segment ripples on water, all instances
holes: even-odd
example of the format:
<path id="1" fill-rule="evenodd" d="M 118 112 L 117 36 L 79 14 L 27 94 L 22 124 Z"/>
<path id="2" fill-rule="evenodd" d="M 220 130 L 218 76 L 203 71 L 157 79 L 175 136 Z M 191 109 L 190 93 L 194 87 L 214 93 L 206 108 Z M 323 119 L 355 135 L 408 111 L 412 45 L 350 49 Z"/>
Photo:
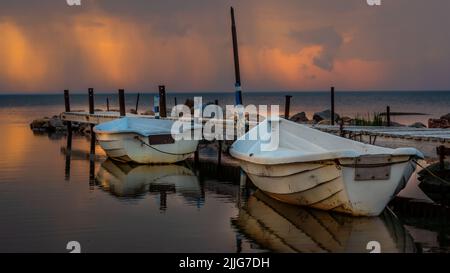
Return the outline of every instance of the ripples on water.
<path id="1" fill-rule="evenodd" d="M 382 244 L 382 251 L 397 252 L 415 252 L 418 246 L 425 251 L 444 251 L 448 249 L 448 228 L 419 220 L 398 218 L 389 211 L 377 218 L 357 218 L 291 206 L 274 200 L 255 190 L 249 182 L 245 188 L 240 187 L 240 170 L 232 167 L 216 170 L 214 165 L 204 163 L 197 169 L 190 163 L 161 166 L 146 166 L 118 163 L 107 159 L 97 146 L 95 158 L 89 156 L 89 139 L 82 136 L 73 136 L 71 154 L 66 151 L 67 136 L 33 133 L 27 125 L 33 118 L 60 112 L 60 106 L 36 106 L 31 107 L 0 108 L 0 141 L 3 145 L 0 161 L 0 252 L 68 252 L 65 248 L 68 241 L 80 241 L 83 252 L 261 252 L 265 251 L 286 252 L 367 252 L 366 245 L 368 241 L 377 240 Z"/>

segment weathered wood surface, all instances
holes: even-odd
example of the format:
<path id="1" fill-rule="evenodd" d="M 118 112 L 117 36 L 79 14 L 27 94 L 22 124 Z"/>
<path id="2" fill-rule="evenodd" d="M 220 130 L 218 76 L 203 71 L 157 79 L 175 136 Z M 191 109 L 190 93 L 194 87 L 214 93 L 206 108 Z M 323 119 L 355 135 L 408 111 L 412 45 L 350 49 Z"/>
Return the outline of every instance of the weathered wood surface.
<path id="1" fill-rule="evenodd" d="M 355 140 L 380 146 L 392 148 L 409 147 L 413 147 L 419 150 L 424 154 L 426 158 L 434 160 L 438 158 L 436 154 L 436 147 L 442 145 L 450 148 L 450 129 L 410 128 L 412 127 L 382 127 L 360 126 L 344 126 L 342 134 L 346 137 L 351 138 Z M 342 135 L 339 126 L 321 125 L 317 125 L 312 127 L 329 133 L 338 135 Z"/>
<path id="2" fill-rule="evenodd" d="M 404 138 L 409 139 L 422 140 L 426 141 L 435 140 L 441 142 L 450 142 L 450 129 L 441 129 L 423 128 L 401 127 L 386 127 L 364 126 L 345 126 L 343 130 L 344 133 L 361 134 L 365 135 L 378 136 L 397 138 Z M 339 126 L 319 125 L 314 126 L 314 128 L 324 131 L 332 133 L 339 133 L 340 131 Z"/>

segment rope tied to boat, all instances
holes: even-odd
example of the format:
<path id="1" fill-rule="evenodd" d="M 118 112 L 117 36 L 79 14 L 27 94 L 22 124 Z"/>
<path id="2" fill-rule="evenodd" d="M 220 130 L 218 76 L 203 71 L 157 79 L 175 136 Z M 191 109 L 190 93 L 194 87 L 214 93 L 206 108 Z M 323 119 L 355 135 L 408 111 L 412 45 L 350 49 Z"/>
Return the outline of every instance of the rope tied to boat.
<path id="1" fill-rule="evenodd" d="M 170 155 L 179 156 L 183 156 L 191 154 L 192 153 L 183 153 L 177 154 L 179 153 L 174 153 L 163 151 L 148 144 L 144 141 L 138 136 L 135 136 L 134 138 L 142 143 L 140 144 L 143 145 L 144 145 L 152 149 L 161 153 L 167 154 Z"/>

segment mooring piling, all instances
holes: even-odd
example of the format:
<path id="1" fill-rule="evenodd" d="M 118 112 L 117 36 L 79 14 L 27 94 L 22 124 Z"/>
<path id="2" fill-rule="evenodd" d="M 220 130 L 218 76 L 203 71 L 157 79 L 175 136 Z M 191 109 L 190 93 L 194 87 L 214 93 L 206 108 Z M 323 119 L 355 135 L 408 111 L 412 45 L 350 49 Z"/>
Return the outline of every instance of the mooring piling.
<path id="1" fill-rule="evenodd" d="M 390 127 L 391 125 L 390 110 L 390 106 L 387 106 L 386 108 L 386 112 L 387 126 Z"/>
<path id="2" fill-rule="evenodd" d="M 110 110 L 109 103 L 109 99 L 107 96 L 106 101 L 107 112 L 108 111 Z"/>
<path id="3" fill-rule="evenodd" d="M 66 112 L 70 112 L 70 99 L 69 90 L 64 90 L 64 96 L 65 106 L 65 110 Z"/>
<path id="4" fill-rule="evenodd" d="M 159 88 L 159 108 L 160 116 L 163 118 L 167 117 L 166 102 L 166 94 L 165 87 L 164 85 L 160 85 Z"/>
<path id="5" fill-rule="evenodd" d="M 120 116 L 122 117 L 126 116 L 125 101 L 125 94 L 124 89 L 119 89 L 118 92 L 119 96 L 119 100 Z"/>
<path id="6" fill-rule="evenodd" d="M 331 125 L 334 125 L 335 123 L 335 88 L 333 87 L 331 87 Z"/>
<path id="7" fill-rule="evenodd" d="M 93 88 L 89 88 L 88 90 L 89 106 L 89 114 L 94 114 L 94 90 Z"/>
<path id="8" fill-rule="evenodd" d="M 285 98 L 285 112 L 284 117 L 285 119 L 289 119 L 290 115 L 290 105 L 292 96 L 290 95 L 286 95 Z"/>
<path id="9" fill-rule="evenodd" d="M 66 112 L 70 112 L 71 111 L 70 104 L 70 99 L 69 90 L 64 90 L 64 94 L 65 110 Z M 68 133 L 70 136 L 72 132 L 72 124 L 69 120 L 67 123 L 67 127 Z"/>
<path id="10" fill-rule="evenodd" d="M 137 114 L 138 113 L 138 109 L 140 97 L 140 93 L 137 93 L 137 96 L 135 108 L 135 113 Z"/>

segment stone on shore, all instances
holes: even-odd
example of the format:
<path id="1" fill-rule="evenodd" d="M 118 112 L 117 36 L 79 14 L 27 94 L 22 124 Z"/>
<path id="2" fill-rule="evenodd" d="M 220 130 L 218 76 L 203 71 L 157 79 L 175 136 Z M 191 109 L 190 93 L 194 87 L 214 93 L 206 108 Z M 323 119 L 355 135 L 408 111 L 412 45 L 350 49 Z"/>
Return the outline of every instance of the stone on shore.
<path id="1" fill-rule="evenodd" d="M 298 113 L 294 115 L 290 118 L 290 120 L 298 123 L 305 123 L 309 122 L 309 119 L 307 117 L 305 112 L 301 112 L 299 113 Z"/>
<path id="2" fill-rule="evenodd" d="M 447 114 L 442 116 L 439 118 L 442 119 L 449 121 L 447 122 L 450 122 L 450 113 Z"/>
<path id="3" fill-rule="evenodd" d="M 46 131 L 51 132 L 58 131 L 62 131 L 66 130 L 66 127 L 63 121 L 57 116 L 54 116 L 51 118 L 46 117 L 34 120 L 30 123 L 30 128 L 35 131 Z"/>
<path id="4" fill-rule="evenodd" d="M 318 123 L 323 120 L 331 120 L 331 110 L 328 109 L 323 111 L 314 113 L 313 120 Z M 334 117 L 335 121 L 339 120 L 340 117 L 339 116 L 336 112 L 334 115 Z"/>
<path id="5" fill-rule="evenodd" d="M 416 128 L 424 128 L 428 127 L 424 124 L 420 122 L 416 122 L 410 125 L 409 126 L 409 127 Z"/>
<path id="6" fill-rule="evenodd" d="M 63 121 L 57 116 L 53 116 L 48 122 L 48 124 L 49 130 L 56 131 L 61 131 L 66 130 L 66 127 Z"/>
<path id="7" fill-rule="evenodd" d="M 428 128 L 441 128 L 445 129 L 446 128 L 450 128 L 450 122 L 446 119 L 429 119 L 428 122 Z"/>

